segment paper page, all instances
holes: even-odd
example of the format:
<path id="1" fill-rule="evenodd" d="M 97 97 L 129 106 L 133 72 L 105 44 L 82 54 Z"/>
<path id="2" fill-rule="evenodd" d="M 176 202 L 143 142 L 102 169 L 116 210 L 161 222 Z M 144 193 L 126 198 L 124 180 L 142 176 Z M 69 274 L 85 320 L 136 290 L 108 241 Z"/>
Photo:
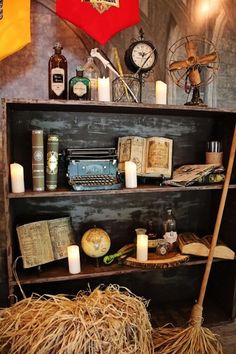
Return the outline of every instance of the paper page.
<path id="1" fill-rule="evenodd" d="M 155 137 L 147 138 L 146 157 L 146 165 L 145 170 L 146 174 L 153 174 L 151 175 L 170 177 L 172 170 L 172 149 L 173 142 L 171 139 Z"/>
<path id="2" fill-rule="evenodd" d="M 50 262 L 54 260 L 53 252 L 47 221 L 38 221 L 40 222 L 35 222 L 16 227 L 20 246 L 21 253 L 23 258 L 23 264 L 24 268 L 28 268 L 36 266 Z"/>
<path id="3" fill-rule="evenodd" d="M 119 162 L 118 167 L 121 172 L 124 172 L 125 168 L 125 161 L 132 161 L 136 163 L 137 169 L 137 173 L 138 175 L 143 173 L 144 171 L 144 167 L 143 158 L 145 154 L 145 141 L 146 139 L 141 137 L 135 136 L 128 136 L 124 137 L 120 137 L 118 143 L 118 156 Z"/>
<path id="4" fill-rule="evenodd" d="M 71 245 L 74 241 L 74 233 L 72 228 L 71 221 L 69 217 L 64 217 L 66 218 L 61 218 L 50 220 L 48 220 L 48 226 L 50 234 L 54 256 L 55 260 L 65 258 L 67 257 L 67 246 Z"/>

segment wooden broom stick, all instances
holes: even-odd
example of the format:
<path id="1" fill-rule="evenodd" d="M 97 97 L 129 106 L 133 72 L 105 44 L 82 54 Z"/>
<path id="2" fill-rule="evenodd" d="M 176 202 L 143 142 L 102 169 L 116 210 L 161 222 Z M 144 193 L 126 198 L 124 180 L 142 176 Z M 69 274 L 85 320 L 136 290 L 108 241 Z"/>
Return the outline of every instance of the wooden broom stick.
<path id="1" fill-rule="evenodd" d="M 223 187 L 223 189 L 219 206 L 215 225 L 212 240 L 210 249 L 203 278 L 200 291 L 198 300 L 196 305 L 201 306 L 202 308 L 205 295 L 207 285 L 209 277 L 213 259 L 213 255 L 215 246 L 216 246 L 220 228 L 223 214 L 227 195 L 232 172 L 232 170 L 235 158 L 236 144 L 236 126 L 235 124 L 233 138 L 230 151 L 229 159 L 227 167 L 226 175 Z"/>

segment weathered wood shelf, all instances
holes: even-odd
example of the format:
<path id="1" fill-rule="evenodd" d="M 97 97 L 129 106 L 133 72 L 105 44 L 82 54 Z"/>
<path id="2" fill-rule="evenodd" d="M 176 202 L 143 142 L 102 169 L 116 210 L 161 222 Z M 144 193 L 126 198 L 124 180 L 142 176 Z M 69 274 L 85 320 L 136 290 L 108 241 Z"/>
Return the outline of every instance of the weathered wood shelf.
<path id="1" fill-rule="evenodd" d="M 9 193 L 9 199 L 26 198 L 40 198 L 63 197 L 75 197 L 79 195 L 113 195 L 126 194 L 149 193 L 164 193 L 168 192 L 168 193 L 196 191 L 219 190 L 223 188 L 223 184 L 212 184 L 210 185 L 193 186 L 183 187 L 166 186 L 148 185 L 141 185 L 134 189 L 129 189 L 124 188 L 119 190 L 101 190 L 75 191 L 64 188 L 59 188 L 55 191 L 34 192 L 29 190 L 23 193 Z M 231 189 L 236 189 L 236 184 L 232 184 L 228 187 Z"/>
<path id="2" fill-rule="evenodd" d="M 27 270 L 21 271 L 18 275 L 21 285 L 64 281 L 95 278 L 134 273 L 154 272 L 158 271 L 158 267 L 154 269 L 137 267 L 132 267 L 115 263 L 111 265 L 103 265 L 97 266 L 90 264 L 82 264 L 81 268 L 81 272 L 78 274 L 70 274 L 66 263 L 58 265 L 46 265 L 42 266 L 43 271 L 39 271 L 35 268 L 31 270 Z M 194 266 L 202 264 L 206 264 L 206 258 L 200 258 L 196 257 L 184 263 L 178 265 L 177 267 L 186 266 Z M 13 280 L 9 283 L 13 286 L 17 285 L 17 281 Z M 220 262 L 225 260 L 219 259 L 214 259 L 214 262 Z M 167 269 L 168 267 L 164 268 Z"/>

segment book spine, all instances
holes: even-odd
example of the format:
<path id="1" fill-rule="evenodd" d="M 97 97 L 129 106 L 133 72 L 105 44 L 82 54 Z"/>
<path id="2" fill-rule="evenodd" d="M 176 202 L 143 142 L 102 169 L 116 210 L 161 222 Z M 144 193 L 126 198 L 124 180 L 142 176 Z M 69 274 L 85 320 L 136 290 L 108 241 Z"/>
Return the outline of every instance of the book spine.
<path id="1" fill-rule="evenodd" d="M 43 134 L 43 130 L 32 130 L 32 175 L 33 191 L 43 191 L 45 190 L 44 183 L 45 185 L 44 168 L 44 155 Z"/>
<path id="2" fill-rule="evenodd" d="M 57 188 L 58 168 L 58 156 L 59 140 L 57 135 L 51 134 L 49 136 L 48 134 L 47 147 L 47 156 L 46 177 L 46 189 L 52 191 L 56 189 Z"/>

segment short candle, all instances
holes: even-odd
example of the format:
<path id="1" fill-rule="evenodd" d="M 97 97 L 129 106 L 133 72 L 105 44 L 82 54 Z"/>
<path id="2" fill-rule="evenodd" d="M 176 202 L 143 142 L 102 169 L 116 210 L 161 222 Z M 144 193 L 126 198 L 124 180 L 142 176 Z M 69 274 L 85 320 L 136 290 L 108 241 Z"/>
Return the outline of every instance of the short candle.
<path id="1" fill-rule="evenodd" d="M 137 168 L 135 163 L 131 161 L 126 161 L 125 164 L 125 187 L 128 188 L 137 188 Z"/>
<path id="2" fill-rule="evenodd" d="M 105 78 L 105 77 L 101 78 L 98 78 L 98 100 L 101 101 L 110 101 L 110 82 L 109 77 Z"/>
<path id="3" fill-rule="evenodd" d="M 25 192 L 24 179 L 24 170 L 22 166 L 20 164 L 16 163 L 11 163 L 10 166 L 11 184 L 13 194 L 14 193 L 21 193 Z"/>
<path id="4" fill-rule="evenodd" d="M 68 259 L 69 273 L 73 274 L 77 274 L 81 272 L 80 258 L 80 254 L 79 247 L 78 245 L 72 245 L 67 247 L 68 257 Z"/>
<path id="5" fill-rule="evenodd" d="M 156 104 L 166 104 L 167 102 L 167 84 L 166 84 L 163 82 L 158 80 L 157 82 L 156 80 Z"/>
<path id="6" fill-rule="evenodd" d="M 137 237 L 137 252 L 136 257 L 138 261 L 147 261 L 148 259 L 148 235 L 142 234 L 138 234 Z"/>

